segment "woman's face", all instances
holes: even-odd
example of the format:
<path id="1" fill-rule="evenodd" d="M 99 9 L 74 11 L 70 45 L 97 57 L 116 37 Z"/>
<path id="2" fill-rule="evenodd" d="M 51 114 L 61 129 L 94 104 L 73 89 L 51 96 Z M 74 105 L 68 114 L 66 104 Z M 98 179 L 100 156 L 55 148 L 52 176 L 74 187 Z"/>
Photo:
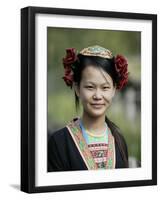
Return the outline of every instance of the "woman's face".
<path id="1" fill-rule="evenodd" d="M 80 100 L 83 106 L 83 110 L 86 115 L 93 117 L 99 117 L 105 115 L 107 109 L 110 105 L 114 96 L 115 92 L 115 87 L 114 87 L 112 78 L 106 73 L 103 69 L 94 67 L 95 66 L 90 65 L 85 68 L 82 73 L 82 77 L 79 88 L 77 85 L 76 89 L 76 93 Z"/>

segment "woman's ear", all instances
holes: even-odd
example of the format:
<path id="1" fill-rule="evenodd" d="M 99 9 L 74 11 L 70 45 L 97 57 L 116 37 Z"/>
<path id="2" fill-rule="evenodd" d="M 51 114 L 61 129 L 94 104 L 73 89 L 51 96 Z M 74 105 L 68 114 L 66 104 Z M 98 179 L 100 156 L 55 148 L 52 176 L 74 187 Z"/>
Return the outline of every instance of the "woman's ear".
<path id="1" fill-rule="evenodd" d="M 75 84 L 74 82 L 73 87 L 77 96 L 79 97 L 80 93 L 79 85 L 76 83 Z"/>

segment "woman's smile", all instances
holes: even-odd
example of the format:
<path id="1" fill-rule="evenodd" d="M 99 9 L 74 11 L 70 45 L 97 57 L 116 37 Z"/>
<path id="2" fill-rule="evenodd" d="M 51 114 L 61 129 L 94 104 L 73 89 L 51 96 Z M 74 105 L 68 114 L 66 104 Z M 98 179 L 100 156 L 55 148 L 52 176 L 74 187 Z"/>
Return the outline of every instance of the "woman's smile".
<path id="1" fill-rule="evenodd" d="M 91 103 L 92 107 L 99 109 L 103 107 L 105 104 L 92 103 L 92 105 Z"/>

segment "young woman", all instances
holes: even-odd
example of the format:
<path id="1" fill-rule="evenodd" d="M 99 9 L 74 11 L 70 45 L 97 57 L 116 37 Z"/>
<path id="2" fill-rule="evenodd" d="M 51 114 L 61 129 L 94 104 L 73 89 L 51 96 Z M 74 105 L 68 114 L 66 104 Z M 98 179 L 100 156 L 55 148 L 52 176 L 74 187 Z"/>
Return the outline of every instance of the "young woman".
<path id="1" fill-rule="evenodd" d="M 62 171 L 103 169 L 128 168 L 128 152 L 126 143 L 117 126 L 106 117 L 106 112 L 111 104 L 112 100 L 115 95 L 116 90 L 121 90 L 128 82 L 128 68 L 127 60 L 122 56 L 118 54 L 115 58 L 112 54 L 111 51 L 100 46 L 97 45 L 85 48 L 77 54 L 75 48 L 66 49 L 66 56 L 63 60 L 65 74 L 63 78 L 67 86 L 74 87 L 76 107 L 77 108 L 81 102 L 83 109 L 83 113 L 81 117 L 77 117 L 72 120 L 63 128 L 53 133 L 48 142 L 48 171 Z"/>

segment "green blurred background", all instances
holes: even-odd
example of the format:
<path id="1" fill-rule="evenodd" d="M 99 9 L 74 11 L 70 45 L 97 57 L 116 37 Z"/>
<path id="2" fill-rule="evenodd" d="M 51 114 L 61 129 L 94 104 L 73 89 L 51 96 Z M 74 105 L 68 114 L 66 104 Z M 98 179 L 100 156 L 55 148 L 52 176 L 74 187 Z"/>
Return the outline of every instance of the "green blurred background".
<path id="1" fill-rule="evenodd" d="M 120 92 L 118 91 L 113 101 L 112 106 L 108 109 L 107 114 L 108 118 L 114 122 L 120 128 L 123 135 L 124 136 L 128 146 L 128 150 L 131 163 L 130 166 L 135 167 L 135 162 L 137 166 L 140 166 L 141 160 L 141 98 L 140 100 L 141 92 L 141 33 L 132 31 L 116 31 L 108 30 L 86 29 L 65 28 L 47 27 L 47 45 L 48 79 L 48 132 L 49 134 L 56 130 L 65 126 L 70 120 L 76 116 L 80 116 L 82 112 L 82 108 L 78 113 L 75 109 L 74 91 L 66 86 L 62 78 L 64 74 L 64 67 L 63 69 L 62 58 L 66 55 L 65 49 L 73 47 L 77 49 L 78 53 L 82 49 L 89 46 L 99 45 L 109 49 L 113 52 L 113 55 L 122 54 L 128 59 L 129 72 L 130 72 L 128 85 Z"/>

